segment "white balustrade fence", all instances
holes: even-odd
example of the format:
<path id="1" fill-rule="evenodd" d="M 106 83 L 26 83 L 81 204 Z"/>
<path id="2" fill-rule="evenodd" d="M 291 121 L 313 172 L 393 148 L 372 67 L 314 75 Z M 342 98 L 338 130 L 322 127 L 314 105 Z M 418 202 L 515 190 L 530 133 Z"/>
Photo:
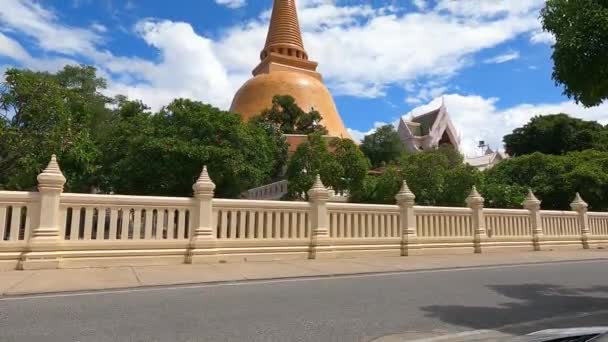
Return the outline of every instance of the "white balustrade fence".
<path id="1" fill-rule="evenodd" d="M 214 207 L 213 211 L 216 225 L 216 238 L 222 240 L 244 240 L 279 239 L 283 240 L 290 239 L 305 239 L 310 238 L 309 204 L 304 202 L 287 202 L 253 201 L 217 199 L 213 203 Z"/>
<path id="2" fill-rule="evenodd" d="M 591 235 L 598 236 L 608 236 L 608 213 L 589 213 L 589 221 L 590 231 Z"/>
<path id="3" fill-rule="evenodd" d="M 474 188 L 467 200 L 468 208 L 414 206 L 414 196 L 405 184 L 397 196 L 399 205 L 376 205 L 330 202 L 330 191 L 318 180 L 309 192 L 310 202 L 296 202 L 213 199 L 214 186 L 205 169 L 195 184 L 193 197 L 167 197 L 99 195 L 62 193 L 63 180 L 58 167 L 52 161 L 41 176 L 40 192 L 22 192 L 0 191 L 0 269 L 21 269 L 120 265 L 165 264 L 243 260 L 275 260 L 291 258 L 314 258 L 377 254 L 408 255 L 453 251 L 484 252 L 516 247 L 531 250 L 569 246 L 588 248 L 608 244 L 608 213 L 587 212 L 587 204 L 578 195 L 572 205 L 573 211 L 552 211 L 539 209 L 540 202 L 530 192 L 525 209 L 484 209 L 482 196 Z"/>
<path id="4" fill-rule="evenodd" d="M 503 237 L 516 236 L 520 237 L 522 236 L 526 237 L 532 235 L 530 224 L 529 212 L 526 210 L 504 209 L 484 209 L 484 214 L 486 226 L 489 236 Z"/>
<path id="5" fill-rule="evenodd" d="M 80 240 L 116 240 L 120 241 L 133 240 L 183 240 L 188 239 L 190 231 L 190 212 L 193 208 L 194 203 L 191 198 L 172 198 L 136 196 L 123 196 L 63 194 L 61 198 L 60 210 L 61 214 L 61 235 L 67 241 Z"/>
<path id="6" fill-rule="evenodd" d="M 330 225 L 329 226 L 329 236 L 336 239 L 345 238 L 395 238 L 400 236 L 399 227 L 399 212 L 397 206 L 387 205 L 371 205 L 344 203 L 328 203 Z"/>
<path id="7" fill-rule="evenodd" d="M 417 232 L 420 237 L 473 237 L 473 230 L 471 220 L 471 210 L 467 208 L 428 207 L 415 207 Z"/>
<path id="8" fill-rule="evenodd" d="M 0 191 L 0 247 L 2 241 L 14 242 L 21 241 L 28 241 L 32 224 L 37 222 L 36 217 L 32 214 L 36 214 L 38 210 L 38 204 L 39 198 L 38 193 L 32 192 L 14 192 Z"/>
<path id="9" fill-rule="evenodd" d="M 581 234 L 581 230 L 579 226 L 579 220 L 576 212 L 552 211 L 542 211 L 541 216 L 544 235 L 555 236 L 577 236 Z"/>

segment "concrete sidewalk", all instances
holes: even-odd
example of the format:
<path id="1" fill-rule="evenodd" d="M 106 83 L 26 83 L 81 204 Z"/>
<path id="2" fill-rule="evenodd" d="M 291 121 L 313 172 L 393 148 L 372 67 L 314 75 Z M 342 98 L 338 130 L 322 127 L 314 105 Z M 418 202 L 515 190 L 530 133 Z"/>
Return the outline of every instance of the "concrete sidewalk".
<path id="1" fill-rule="evenodd" d="M 0 296 L 71 291 L 128 288 L 148 286 L 187 284 L 211 282 L 234 281 L 340 275 L 385 272 L 396 272 L 434 269 L 553 262 L 599 259 L 608 259 L 608 250 L 592 250 L 524 252 L 485 254 L 447 255 L 397 257 L 377 257 L 325 260 L 308 260 L 185 265 L 98 268 L 0 272 Z"/>

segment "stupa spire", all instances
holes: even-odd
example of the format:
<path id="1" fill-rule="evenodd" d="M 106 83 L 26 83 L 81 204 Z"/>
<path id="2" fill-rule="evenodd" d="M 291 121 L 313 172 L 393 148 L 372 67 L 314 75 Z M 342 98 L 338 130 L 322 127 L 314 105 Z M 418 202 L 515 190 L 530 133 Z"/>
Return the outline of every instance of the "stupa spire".
<path id="1" fill-rule="evenodd" d="M 272 13 L 269 28 L 265 45 L 260 55 L 261 60 L 263 60 L 272 53 L 276 53 L 282 55 L 303 60 L 308 60 L 308 56 L 304 48 L 298 18 L 296 7 L 295 0 L 274 0 Z"/>

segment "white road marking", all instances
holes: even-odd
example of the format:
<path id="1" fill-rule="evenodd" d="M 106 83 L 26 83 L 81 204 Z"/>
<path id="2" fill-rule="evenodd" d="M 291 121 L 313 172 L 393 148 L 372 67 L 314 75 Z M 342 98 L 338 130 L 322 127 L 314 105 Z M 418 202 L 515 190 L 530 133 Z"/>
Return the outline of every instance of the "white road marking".
<path id="1" fill-rule="evenodd" d="M 397 275 L 412 275 L 462 271 L 486 270 L 544 266 L 551 265 L 574 264 L 583 263 L 606 262 L 606 259 L 593 259 L 591 260 L 580 260 L 532 263 L 526 264 L 522 264 L 479 266 L 475 266 L 455 268 L 420 270 L 410 270 L 356 274 L 331 274 L 323 276 L 318 276 L 291 278 L 228 281 L 213 283 L 202 283 L 190 285 L 154 286 L 154 285 L 137 288 L 81 291 L 76 292 L 23 295 L 18 295 L 7 297 L 0 297 L 0 302 L 5 301 L 29 300 L 55 298 L 97 295 L 133 293 L 141 292 L 162 291 L 191 289 L 212 288 L 226 286 L 240 286 L 282 283 L 301 282 L 334 279 L 350 279 L 379 277 Z"/>

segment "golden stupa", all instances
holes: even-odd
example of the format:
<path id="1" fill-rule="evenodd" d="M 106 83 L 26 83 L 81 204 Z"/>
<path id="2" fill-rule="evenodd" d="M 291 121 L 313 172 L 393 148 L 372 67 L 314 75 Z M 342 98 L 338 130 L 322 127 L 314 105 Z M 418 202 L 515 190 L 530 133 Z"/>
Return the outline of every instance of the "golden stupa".
<path id="1" fill-rule="evenodd" d="M 344 126 L 330 92 L 323 83 L 321 74 L 316 71 L 317 63 L 309 60 L 303 44 L 294 0 L 275 0 L 273 6 L 269 29 L 265 45 L 260 55 L 261 62 L 251 71 L 254 77 L 248 80 L 235 94 L 230 111 L 239 113 L 246 119 L 258 114 L 263 110 L 271 107 L 273 95 L 291 95 L 303 110 L 308 111 L 314 108 L 322 115 L 322 123 L 327 129 L 331 136 L 351 138 Z"/>

